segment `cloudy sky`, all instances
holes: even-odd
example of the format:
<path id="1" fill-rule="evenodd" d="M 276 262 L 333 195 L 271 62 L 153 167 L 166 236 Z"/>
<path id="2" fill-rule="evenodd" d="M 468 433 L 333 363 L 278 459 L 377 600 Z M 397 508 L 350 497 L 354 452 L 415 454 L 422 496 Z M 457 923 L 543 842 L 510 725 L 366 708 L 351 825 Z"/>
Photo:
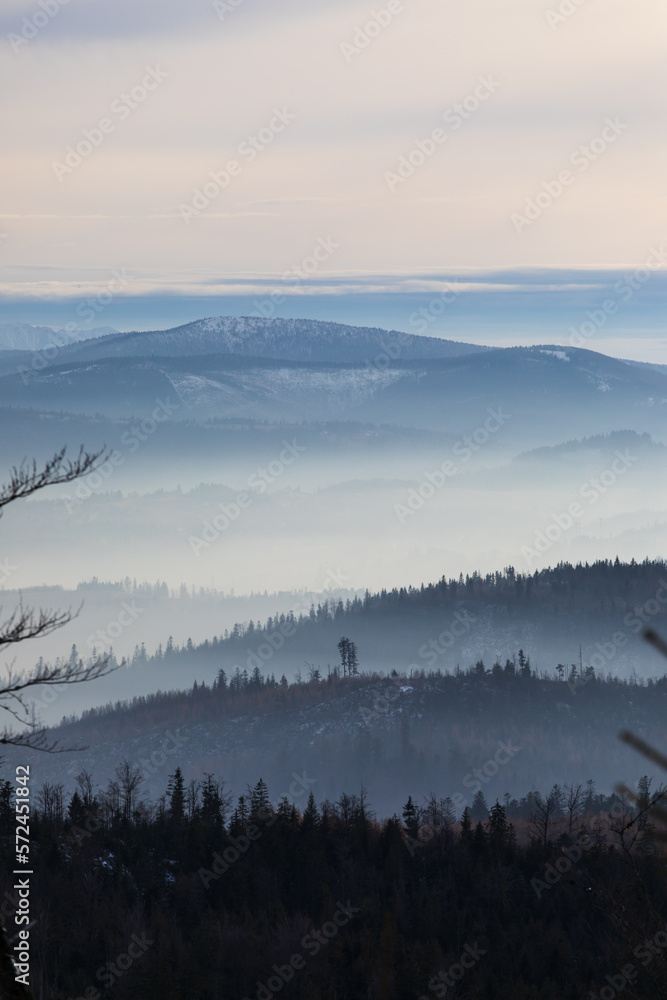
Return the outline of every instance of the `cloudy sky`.
<path id="1" fill-rule="evenodd" d="M 0 230 L 0 321 L 65 324 L 80 301 L 105 292 L 117 272 L 129 276 L 96 323 L 126 329 L 173 325 L 204 315 L 253 313 L 273 288 L 286 293 L 274 314 L 309 316 L 411 329 L 411 317 L 455 281 L 460 292 L 448 308 L 428 319 L 428 333 L 483 342 L 563 342 L 606 300 L 616 304 L 592 339 L 600 350 L 658 361 L 665 358 L 664 312 L 667 262 L 667 143 L 665 121 L 667 6 L 659 0 L 527 0 L 393 0 L 376 4 L 345 0 L 73 0 L 4 0 L 0 17 L 5 134 Z"/>

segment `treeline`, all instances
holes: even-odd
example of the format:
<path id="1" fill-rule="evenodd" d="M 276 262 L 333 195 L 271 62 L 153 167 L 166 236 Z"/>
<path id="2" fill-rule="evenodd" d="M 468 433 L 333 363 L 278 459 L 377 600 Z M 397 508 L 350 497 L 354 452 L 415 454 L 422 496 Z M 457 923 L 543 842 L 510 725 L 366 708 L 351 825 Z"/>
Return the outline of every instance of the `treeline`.
<path id="1" fill-rule="evenodd" d="M 663 560 L 622 563 L 618 558 L 587 564 L 562 563 L 553 568 L 522 574 L 510 566 L 501 572 L 461 576 L 418 587 L 396 588 L 343 600 L 333 598 L 290 612 L 234 624 L 233 628 L 198 644 L 189 639 L 179 646 L 171 636 L 152 653 L 139 643 L 131 656 L 122 658 L 122 665 L 157 669 L 166 663 L 182 665 L 185 670 L 210 672 L 220 666 L 233 671 L 237 665 L 249 672 L 272 661 L 290 673 L 310 662 L 323 671 L 337 663 L 336 647 L 341 635 L 350 635 L 358 643 L 361 668 L 424 667 L 445 661 L 452 670 L 466 649 L 473 646 L 481 657 L 489 655 L 489 649 L 511 642 L 502 657 L 522 642 L 527 651 L 559 647 L 564 661 L 577 658 L 581 644 L 588 664 L 599 654 L 597 639 L 607 640 L 620 629 L 624 635 L 623 647 L 614 648 L 608 662 L 615 667 L 633 652 L 633 643 L 647 623 L 659 627 L 667 615 L 667 563 Z M 115 664 L 114 650 L 95 649 L 90 659 L 108 654 Z M 446 636 L 439 650 L 434 651 L 433 639 Z M 156 584 L 156 589 L 166 594 L 166 584 Z M 182 586 L 180 597 L 193 596 Z M 128 578 L 126 585 L 136 587 Z"/>
<path id="2" fill-rule="evenodd" d="M 120 717 L 153 726 L 172 722 L 176 718 L 181 723 L 209 718 L 222 719 L 258 710 L 271 714 L 296 713 L 325 701 L 329 705 L 346 700 L 350 694 L 358 696 L 362 719 L 366 720 L 366 712 L 385 715 L 401 690 L 419 695 L 428 695 L 425 711 L 437 715 L 441 709 L 447 712 L 463 704 L 474 718 L 489 706 L 506 707 L 496 699 L 501 692 L 516 710 L 538 713 L 543 709 L 566 708 L 571 703 L 588 714 L 598 711 L 622 713 L 629 701 L 637 711 L 661 710 L 667 694 L 667 675 L 645 679 L 639 677 L 621 678 L 597 672 L 592 665 L 556 664 L 551 671 L 537 672 L 532 668 L 530 658 L 520 649 L 517 655 L 487 667 L 482 659 L 466 669 L 458 668 L 451 674 L 440 671 L 415 670 L 403 675 L 394 670 L 387 676 L 359 671 L 355 675 L 344 677 L 338 664 L 324 673 L 310 664 L 304 678 L 299 670 L 297 680 L 289 681 L 285 675 L 263 674 L 257 666 L 251 672 L 238 666 L 230 676 L 222 667 L 211 684 L 195 680 L 190 689 L 177 691 L 159 691 L 85 710 L 81 714 L 64 717 L 59 728 Z M 140 653 L 138 663 L 147 662 Z M 378 700 L 386 702 L 378 709 Z"/>
<path id="3" fill-rule="evenodd" d="M 593 773 L 599 787 L 610 790 L 620 778 L 629 780 L 635 772 L 634 756 L 618 738 L 619 731 L 631 728 L 656 745 L 664 744 L 664 721 L 667 710 L 667 677 L 646 682 L 597 676 L 594 669 L 562 666 L 562 677 L 540 678 L 526 657 L 520 656 L 489 667 L 482 662 L 453 674 L 420 671 L 408 676 L 359 675 L 345 678 L 336 674 L 289 683 L 284 677 L 236 674 L 229 678 L 222 670 L 212 685 L 197 682 L 187 691 L 159 692 L 85 712 L 80 719 L 68 718 L 48 734 L 62 746 L 84 746 L 81 765 L 106 777 L 122 755 L 135 760 L 145 755 L 155 734 L 178 733 L 190 746 L 184 771 L 189 781 L 204 767 L 209 771 L 233 773 L 241 788 L 259 772 L 274 786 L 284 783 L 296 766 L 317 779 L 317 796 L 337 798 L 342 790 L 364 784 L 386 816 L 395 806 L 395 798 L 440 788 L 470 796 L 476 791 L 474 772 L 493 761 L 501 743 L 521 748 L 496 775 L 485 775 L 481 782 L 485 793 L 517 795 L 525 787 L 550 787 L 557 781 L 582 782 Z M 59 781 L 57 762 L 41 762 L 42 778 Z M 158 791 L 153 777 L 149 778 L 152 795 Z"/>
<path id="4" fill-rule="evenodd" d="M 178 766 L 164 782 L 164 794 L 154 803 L 141 797 L 141 772 L 124 760 L 103 792 L 85 770 L 77 776 L 77 791 L 65 800 L 62 786 L 46 785 L 37 796 L 31 819 L 31 934 L 32 980 L 35 997 L 137 1000 L 153 995 L 165 1000 L 271 1000 L 277 993 L 312 1000 L 359 996 L 389 1000 L 423 996 L 502 1000 L 568 1000 L 619 993 L 648 1000 L 666 996 L 667 873 L 651 816 L 652 795 L 646 779 L 640 782 L 637 804 L 595 795 L 593 784 L 491 805 L 476 822 L 467 808 L 458 821 L 450 799 L 410 797 L 388 821 L 377 820 L 364 791 L 317 803 L 306 778 L 273 801 L 262 779 L 234 801 L 214 774 L 186 783 Z M 10 855 L 14 816 L 5 796 L 0 796 L 0 828 L 5 849 L 0 864 L 5 885 L 12 886 Z M 12 907 L 12 889 L 4 899 Z"/>

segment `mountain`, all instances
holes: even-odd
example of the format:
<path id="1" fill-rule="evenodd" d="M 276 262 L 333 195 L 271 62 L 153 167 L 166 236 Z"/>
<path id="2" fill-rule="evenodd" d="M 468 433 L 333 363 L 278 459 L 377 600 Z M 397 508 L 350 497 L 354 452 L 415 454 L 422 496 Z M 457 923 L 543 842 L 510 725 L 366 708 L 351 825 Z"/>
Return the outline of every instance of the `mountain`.
<path id="1" fill-rule="evenodd" d="M 520 447 L 559 443 L 565 438 L 606 433 L 620 428 L 664 436 L 667 395 L 667 374 L 648 367 L 640 367 L 583 349 L 564 350 L 551 346 L 486 350 L 451 358 L 400 359 L 376 366 L 368 356 L 365 362 L 288 361 L 228 354 L 178 356 L 97 357 L 124 341 L 125 334 L 64 349 L 51 367 L 38 371 L 14 365 L 0 380 L 0 398 L 4 406 L 118 417 L 145 416 L 152 412 L 158 399 L 171 399 L 174 419 L 230 418 L 289 422 L 350 419 L 377 424 L 385 423 L 465 435 L 483 426 L 490 408 L 505 415 L 502 434 Z M 90 354 L 90 359 L 75 358 L 76 352 Z"/>
<path id="2" fill-rule="evenodd" d="M 458 342 L 382 329 L 350 326 L 337 323 L 298 319 L 267 319 L 251 317 L 215 317 L 196 321 L 170 330 L 116 334 L 82 347 L 74 345 L 63 352 L 61 360 L 84 361 L 113 357 L 181 357 L 224 354 L 307 362 L 363 362 L 380 367 L 395 359 L 442 358 L 485 352 L 488 348 Z"/>
<path id="3" fill-rule="evenodd" d="M 113 328 L 109 327 L 94 328 L 89 330 L 77 329 L 73 331 L 61 330 L 45 326 L 34 326 L 23 323 L 0 323 L 0 350 L 11 351 L 41 351 L 56 346 L 60 348 L 61 344 L 68 344 L 111 335 L 118 333 Z"/>

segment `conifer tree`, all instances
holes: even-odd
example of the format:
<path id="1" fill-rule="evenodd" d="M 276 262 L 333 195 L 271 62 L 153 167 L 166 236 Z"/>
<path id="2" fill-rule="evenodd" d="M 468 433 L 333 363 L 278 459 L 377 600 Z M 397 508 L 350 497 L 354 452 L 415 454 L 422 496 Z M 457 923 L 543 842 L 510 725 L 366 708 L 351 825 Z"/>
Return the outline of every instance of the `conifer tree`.
<path id="1" fill-rule="evenodd" d="M 169 797 L 169 809 L 171 817 L 176 820 L 182 820 L 184 816 L 185 794 L 183 774 L 180 767 L 177 767 L 174 773 L 169 776 L 169 780 L 167 788 L 167 793 Z"/>

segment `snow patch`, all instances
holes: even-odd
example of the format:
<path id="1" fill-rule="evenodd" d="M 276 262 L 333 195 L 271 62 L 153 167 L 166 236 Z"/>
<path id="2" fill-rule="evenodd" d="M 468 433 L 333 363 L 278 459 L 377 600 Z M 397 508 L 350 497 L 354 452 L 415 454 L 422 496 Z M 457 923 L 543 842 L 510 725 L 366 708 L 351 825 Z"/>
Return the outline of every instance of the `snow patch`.
<path id="1" fill-rule="evenodd" d="M 561 360 L 569 362 L 571 359 L 565 351 L 550 350 L 542 349 L 539 352 L 547 355 L 551 355 Z"/>

